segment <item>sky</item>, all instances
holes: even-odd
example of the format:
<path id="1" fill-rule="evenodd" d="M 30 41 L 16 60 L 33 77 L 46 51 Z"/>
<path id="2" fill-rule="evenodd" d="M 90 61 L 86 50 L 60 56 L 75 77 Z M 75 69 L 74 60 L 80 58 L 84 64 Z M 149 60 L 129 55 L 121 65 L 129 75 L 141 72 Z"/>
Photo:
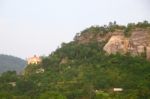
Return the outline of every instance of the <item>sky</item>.
<path id="1" fill-rule="evenodd" d="M 13 55 L 25 59 L 34 55 L 44 56 L 48 55 L 60 46 L 62 42 L 66 43 L 72 41 L 75 34 L 92 25 L 102 25 L 107 24 L 111 21 L 115 21 L 119 24 L 125 25 L 131 22 L 137 22 L 146 20 L 150 22 L 150 0 L 0 0 L 0 54 Z"/>

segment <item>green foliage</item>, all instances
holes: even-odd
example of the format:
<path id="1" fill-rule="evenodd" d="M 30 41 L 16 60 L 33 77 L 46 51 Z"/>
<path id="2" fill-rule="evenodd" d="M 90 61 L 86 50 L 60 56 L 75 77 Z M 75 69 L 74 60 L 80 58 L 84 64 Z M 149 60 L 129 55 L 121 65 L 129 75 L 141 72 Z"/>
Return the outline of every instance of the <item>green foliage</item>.
<path id="1" fill-rule="evenodd" d="M 129 23 L 125 29 L 124 32 L 125 36 L 129 37 L 130 35 L 131 37 L 131 33 L 134 28 L 135 30 L 135 24 L 133 23 Z"/>
<path id="2" fill-rule="evenodd" d="M 108 93 L 102 92 L 97 92 L 95 98 L 96 99 L 111 99 L 111 98 Z"/>
<path id="3" fill-rule="evenodd" d="M 39 99 L 68 99 L 66 97 L 59 93 L 55 92 L 46 92 L 41 94 Z"/>
<path id="4" fill-rule="evenodd" d="M 118 54 L 114 55 L 106 55 L 103 49 L 105 42 L 101 42 L 93 41 L 86 44 L 80 44 L 74 41 L 69 43 L 63 43 L 62 46 L 48 56 L 46 57 L 42 57 L 42 62 L 39 64 L 28 65 L 25 69 L 25 75 L 16 75 L 16 72 L 10 72 L 3 73 L 0 77 L 0 98 L 4 96 L 4 99 L 150 99 L 150 62 L 146 61 L 144 57 L 133 57 L 129 54 L 123 55 Z M 106 30 L 110 32 L 115 30 L 113 29 L 125 28 L 123 27 L 119 27 L 115 22 L 109 24 L 109 27 L 103 27 L 104 29 L 97 27 L 92 27 L 82 32 L 83 34 L 88 32 L 99 33 L 104 32 Z M 140 23 L 140 25 L 134 24 L 136 25 L 130 24 L 128 27 L 127 33 L 131 31 L 137 26 L 143 27 Z M 116 87 L 123 88 L 123 92 L 115 92 L 111 90 Z M 45 72 L 39 74 L 35 71 L 40 68 L 44 68 Z M 16 86 L 11 86 L 8 82 L 16 82 Z M 149 25 L 143 25 L 147 27 Z M 143 23 L 146 24 L 147 22 Z"/>
<path id="5" fill-rule="evenodd" d="M 129 37 L 130 36 L 132 31 L 137 28 L 145 29 L 149 27 L 150 27 L 150 23 L 147 22 L 149 21 L 144 21 L 142 22 L 138 22 L 137 24 L 133 23 L 129 23 L 125 29 L 124 28 L 124 32 L 125 36 Z"/>
<path id="6" fill-rule="evenodd" d="M 81 31 L 80 35 L 81 34 L 82 35 L 90 33 L 97 35 L 105 36 L 107 33 L 112 32 L 113 32 L 118 29 L 118 30 L 122 30 L 125 29 L 125 26 L 117 25 L 116 21 L 112 22 L 108 22 L 110 23 L 108 25 L 100 26 L 96 25 L 98 26 L 92 26 L 88 28 L 84 29 L 86 30 Z M 77 36 L 79 35 L 78 33 Z"/>
<path id="7" fill-rule="evenodd" d="M 91 27 L 86 29 L 81 32 L 81 34 L 87 33 L 91 33 L 103 35 L 108 32 L 106 27 L 92 26 Z"/>
<path id="8" fill-rule="evenodd" d="M 101 36 L 105 36 L 107 33 L 114 32 L 117 30 L 121 30 L 124 31 L 124 35 L 128 37 L 132 35 L 131 34 L 133 30 L 138 28 L 145 29 L 149 27 L 150 27 L 150 23 L 149 22 L 145 20 L 146 21 L 135 23 L 130 23 L 126 25 L 128 26 L 118 25 L 117 25 L 116 21 L 112 22 L 108 22 L 110 23 L 108 25 L 100 26 L 96 25 L 98 26 L 92 26 L 88 28 L 84 29 L 86 30 L 81 31 L 81 33 L 77 33 L 76 37 L 75 35 L 75 41 L 77 37 L 82 35 L 89 34 L 91 34 L 89 33 L 96 35 L 94 36 L 100 35 Z"/>
<path id="9" fill-rule="evenodd" d="M 150 62 L 146 61 L 144 58 L 140 57 L 133 57 L 129 55 L 124 55 L 124 56 L 119 54 L 107 56 L 105 54 L 102 50 L 104 44 L 95 42 L 87 44 L 86 45 L 73 43 L 72 42 L 67 44 L 63 45 L 63 47 L 58 49 L 48 57 L 47 56 L 46 61 L 42 61 L 41 65 L 42 64 L 45 64 L 46 68 L 47 69 L 45 73 L 40 75 L 35 74 L 34 81 L 40 82 L 41 84 L 41 88 L 42 88 L 39 92 L 55 91 L 60 93 L 67 97 L 69 99 L 79 99 L 83 98 L 90 99 L 93 97 L 103 97 L 102 99 L 106 97 L 110 97 L 105 99 L 108 99 L 114 96 L 114 99 L 118 99 L 128 97 L 128 98 L 143 97 L 149 97 L 149 81 L 148 77 L 150 68 Z M 120 87 L 124 89 L 125 90 L 124 94 L 116 94 L 116 95 L 111 92 L 109 92 L 110 89 L 115 87 Z M 105 92 L 100 94 L 94 94 L 95 90 L 99 90 L 100 89 L 107 92 L 105 96 Z M 67 62 L 64 64 L 60 64 L 62 59 L 64 58 L 67 57 Z M 33 80 L 33 76 L 31 75 L 28 77 L 32 80 Z M 144 90 L 141 93 L 140 89 Z M 42 94 L 42 97 L 47 96 Z"/>
<path id="10" fill-rule="evenodd" d="M 139 21 L 136 25 L 136 27 L 143 28 L 145 28 L 150 27 L 150 23 L 147 22 L 149 21 L 144 20 L 146 21 L 140 22 Z"/>
<path id="11" fill-rule="evenodd" d="M 13 99 L 13 96 L 9 93 L 5 92 L 1 92 L 0 94 L 0 98 L 3 99 Z"/>
<path id="12" fill-rule="evenodd" d="M 3 73 L 2 73 L 0 77 L 0 82 L 4 82 L 2 83 L 9 82 L 14 82 L 18 79 L 17 76 L 16 71 L 8 71 Z"/>
<path id="13" fill-rule="evenodd" d="M 40 68 L 41 66 L 38 64 L 29 64 L 25 69 L 24 74 L 27 75 L 31 75 L 36 73 L 36 70 Z"/>
<path id="14" fill-rule="evenodd" d="M 19 91 L 24 93 L 27 92 L 31 91 L 33 89 L 34 85 L 35 84 L 31 81 L 27 80 L 21 80 L 17 82 L 17 86 L 16 87 Z"/>

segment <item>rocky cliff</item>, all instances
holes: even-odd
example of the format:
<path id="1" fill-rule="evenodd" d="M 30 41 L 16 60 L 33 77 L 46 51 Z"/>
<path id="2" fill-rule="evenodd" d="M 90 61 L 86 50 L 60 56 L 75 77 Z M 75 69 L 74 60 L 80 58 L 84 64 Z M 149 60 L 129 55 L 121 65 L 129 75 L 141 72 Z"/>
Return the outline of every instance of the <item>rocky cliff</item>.
<path id="1" fill-rule="evenodd" d="M 127 37 L 124 35 L 112 35 L 108 41 L 105 45 L 103 49 L 105 51 L 107 51 L 105 52 L 109 54 L 122 53 L 120 54 L 130 53 L 130 54 L 135 56 L 136 55 L 143 55 L 141 54 L 145 55 L 148 60 L 150 60 L 150 30 L 149 28 L 145 29 L 138 29 L 140 28 L 132 30 L 131 35 L 132 36 Z"/>
<path id="2" fill-rule="evenodd" d="M 126 26 L 118 25 L 116 23 L 102 26 L 91 26 L 91 27 L 86 29 L 80 33 L 77 34 L 74 39 L 78 44 L 87 44 L 91 42 L 103 42 L 104 45 L 103 50 L 108 54 L 114 54 L 119 53 L 124 54 L 129 53 L 134 56 L 141 55 L 145 57 L 149 60 L 150 60 L 150 23 L 147 22 L 149 21 L 145 21 L 141 22 L 135 23 L 130 23 Z"/>

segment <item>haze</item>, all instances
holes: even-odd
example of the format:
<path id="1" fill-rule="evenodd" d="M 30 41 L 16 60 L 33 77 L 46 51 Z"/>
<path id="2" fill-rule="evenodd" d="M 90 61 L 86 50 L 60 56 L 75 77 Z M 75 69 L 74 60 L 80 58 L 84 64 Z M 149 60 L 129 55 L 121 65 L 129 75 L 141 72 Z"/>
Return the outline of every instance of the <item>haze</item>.
<path id="1" fill-rule="evenodd" d="M 123 24 L 125 25 L 130 22 L 137 22 L 146 20 L 150 22 L 150 0 L 0 0 L 0 54 L 7 54 L 17 56 L 26 59 L 26 58 L 35 55 L 33 54 L 40 55 L 47 55 L 49 54 L 61 45 L 62 42 L 67 42 L 72 41 L 75 34 L 92 25 L 102 25 L 107 24 L 111 21 L 117 21 L 118 24 Z"/>

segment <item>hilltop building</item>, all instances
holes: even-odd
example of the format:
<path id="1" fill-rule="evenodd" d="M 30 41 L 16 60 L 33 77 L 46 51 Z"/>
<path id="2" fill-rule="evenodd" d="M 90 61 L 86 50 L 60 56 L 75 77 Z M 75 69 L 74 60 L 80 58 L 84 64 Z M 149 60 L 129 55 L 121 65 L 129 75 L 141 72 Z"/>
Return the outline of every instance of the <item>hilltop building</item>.
<path id="1" fill-rule="evenodd" d="M 30 64 L 37 64 L 41 62 L 41 58 L 35 55 L 34 56 L 27 59 L 27 63 Z"/>

